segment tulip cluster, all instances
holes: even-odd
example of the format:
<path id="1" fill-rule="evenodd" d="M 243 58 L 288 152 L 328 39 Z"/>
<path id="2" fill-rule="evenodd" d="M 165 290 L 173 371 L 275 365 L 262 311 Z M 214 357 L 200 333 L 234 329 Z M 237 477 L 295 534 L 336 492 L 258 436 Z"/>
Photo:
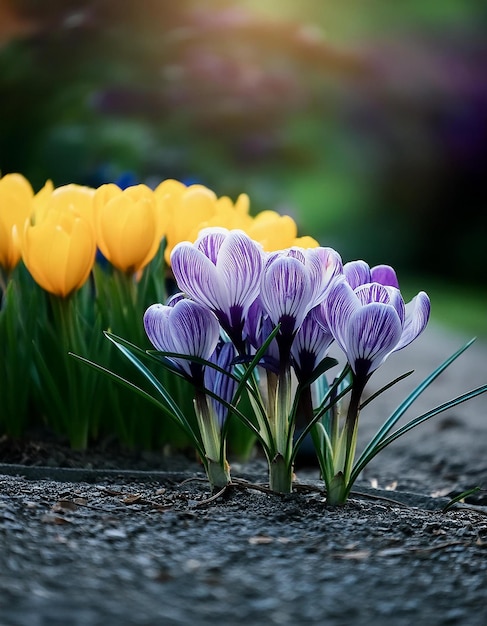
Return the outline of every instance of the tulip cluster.
<path id="1" fill-rule="evenodd" d="M 92 440 L 115 435 L 126 444 L 159 447 L 165 443 L 179 447 L 188 445 L 187 437 L 145 403 L 95 375 L 67 355 L 71 351 L 90 357 L 122 375 L 127 374 L 127 366 L 114 362 L 115 350 L 104 340 L 102 329 L 110 329 L 145 347 L 149 347 L 140 313 L 154 301 L 165 301 L 171 249 L 182 240 L 194 241 L 202 227 L 213 225 L 242 228 L 269 250 L 296 244 L 318 246 L 312 238 L 298 238 L 296 224 L 290 217 L 267 211 L 251 217 L 248 197 L 242 193 L 235 203 L 202 185 L 187 185 L 175 180 L 165 180 L 154 189 L 142 184 L 123 189 L 112 183 L 95 188 L 72 184 L 55 188 L 49 180 L 37 194 L 24 176 L 14 173 L 0 177 L 0 337 L 3 355 L 0 364 L 0 379 L 2 403 L 0 410 L 0 434 L 20 436 L 28 426 L 45 427 L 69 439 L 73 446 L 83 448 Z M 185 383 L 168 373 L 164 382 L 171 387 L 183 406 L 188 395 Z M 242 443 L 246 436 L 248 443 L 234 446 L 242 451 L 253 438 L 247 434 L 239 434 Z M 193 408 L 186 400 L 185 411 Z"/>
<path id="2" fill-rule="evenodd" d="M 410 404 L 468 345 L 461 349 L 430 375 L 387 421 L 355 463 L 358 424 L 364 390 L 371 376 L 391 354 L 406 347 L 424 331 L 431 311 L 428 295 L 421 291 L 406 305 L 393 268 L 385 265 L 370 268 L 363 260 L 343 264 L 339 253 L 328 247 L 305 248 L 295 246 L 268 253 L 242 230 L 215 227 L 203 229 L 195 242 L 181 242 L 173 248 L 170 259 L 174 277 L 181 291 L 164 304 L 152 304 L 144 314 L 144 328 L 155 350 L 143 351 L 117 336 L 107 335 L 143 374 L 147 375 L 160 397 L 152 399 L 187 429 L 203 463 L 213 491 L 232 483 L 225 450 L 227 421 L 233 413 L 255 434 L 268 461 L 270 489 L 286 494 L 292 490 L 293 466 L 300 444 L 311 433 L 330 505 L 344 504 L 360 471 L 379 451 L 402 434 L 440 412 L 487 390 L 485 385 L 415 418 L 399 429 L 389 434 Z M 176 373 L 193 386 L 197 426 L 189 425 L 174 401 L 144 364 L 145 360 Z M 343 354 L 342 371 L 332 380 L 327 380 L 327 372 L 340 363 L 327 355 L 331 344 L 336 343 Z M 251 416 L 239 408 L 243 394 L 247 394 L 253 410 Z"/>

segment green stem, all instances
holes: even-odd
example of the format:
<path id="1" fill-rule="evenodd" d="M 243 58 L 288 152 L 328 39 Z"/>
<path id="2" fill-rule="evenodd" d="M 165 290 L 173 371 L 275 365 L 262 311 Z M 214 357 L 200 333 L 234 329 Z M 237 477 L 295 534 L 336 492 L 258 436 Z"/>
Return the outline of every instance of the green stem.
<path id="1" fill-rule="evenodd" d="M 272 455 L 268 457 L 269 481 L 270 488 L 274 491 L 281 493 L 290 493 L 292 489 L 293 464 L 292 459 L 292 439 L 294 423 L 290 424 L 291 398 L 291 374 L 289 366 L 283 365 L 277 375 L 271 372 L 267 372 L 268 388 L 268 410 L 267 414 L 271 428 L 272 436 L 270 448 Z"/>
<path id="2" fill-rule="evenodd" d="M 86 449 L 88 441 L 89 423 L 89 417 L 86 404 L 87 400 L 86 391 L 83 387 L 84 378 L 69 357 L 67 352 L 83 353 L 82 341 L 80 341 L 80 330 L 77 326 L 78 322 L 75 304 L 73 295 L 67 298 L 62 298 L 55 296 L 50 296 L 55 323 L 60 333 L 61 359 L 60 368 L 66 372 L 67 380 L 67 389 L 58 389 L 65 399 L 63 403 L 64 414 L 61 418 L 69 435 L 71 447 L 77 449 Z"/>
<path id="3" fill-rule="evenodd" d="M 277 389 L 276 424 L 276 447 L 278 452 L 283 454 L 288 459 L 289 438 L 293 433 L 289 431 L 294 429 L 294 422 L 290 424 L 290 413 L 292 404 L 291 399 L 291 370 L 289 366 L 284 366 L 279 370 Z"/>
<path id="4" fill-rule="evenodd" d="M 353 484 L 350 479 L 356 450 L 358 425 L 361 397 L 368 379 L 368 377 L 358 376 L 354 376 L 350 400 L 343 432 L 337 445 L 338 451 L 344 453 L 343 465 L 341 461 L 343 454 L 339 454 L 339 464 L 335 463 L 335 474 L 326 481 L 327 491 L 327 503 L 332 506 L 339 506 L 345 504 L 347 500 Z M 341 468 L 336 473 L 336 465 Z"/>
<path id="5" fill-rule="evenodd" d="M 309 385 L 302 389 L 298 402 L 297 413 L 297 421 L 304 426 L 308 425 L 314 417 L 313 400 L 313 395 L 311 386 Z M 311 428 L 310 433 L 318 460 L 320 467 L 321 476 L 326 483 L 327 471 L 326 473 L 327 451 L 327 447 L 322 445 L 322 439 L 316 425 Z"/>
<path id="6" fill-rule="evenodd" d="M 367 377 L 362 377 L 354 376 L 350 401 L 347 413 L 345 425 L 345 455 L 344 470 L 345 480 L 348 480 L 351 472 L 355 455 L 357 439 L 357 431 L 361 400 L 362 394 L 368 379 Z"/>
<path id="7" fill-rule="evenodd" d="M 218 461 L 214 461 L 210 459 L 207 459 L 206 471 L 212 492 L 220 491 L 223 488 L 231 484 L 230 469 L 228 462 L 224 459 L 223 464 Z"/>
<path id="8" fill-rule="evenodd" d="M 287 494 L 292 492 L 293 468 L 292 464 L 279 453 L 269 462 L 269 486 L 271 490 L 277 493 L 283 493 Z"/>
<path id="9" fill-rule="evenodd" d="M 209 399 L 203 392 L 196 390 L 194 402 L 196 414 L 206 459 L 202 459 L 212 491 L 219 489 L 227 485 L 231 482 L 229 467 L 225 453 L 225 445 L 221 438 L 221 433 L 216 419 L 211 409 Z"/>

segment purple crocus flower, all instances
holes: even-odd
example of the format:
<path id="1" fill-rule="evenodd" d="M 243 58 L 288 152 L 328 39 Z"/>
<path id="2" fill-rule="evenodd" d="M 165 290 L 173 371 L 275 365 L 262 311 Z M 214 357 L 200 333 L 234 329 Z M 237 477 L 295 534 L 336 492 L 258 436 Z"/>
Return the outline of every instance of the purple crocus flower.
<path id="1" fill-rule="evenodd" d="M 245 318 L 249 308 L 259 293 L 260 281 L 263 265 L 263 252 L 261 246 L 241 230 L 230 230 L 214 227 L 204 229 L 194 244 L 182 242 L 175 246 L 171 255 L 171 267 L 179 288 L 193 299 L 211 309 L 216 315 L 222 326 L 239 350 L 243 350 L 242 332 Z"/>
<path id="2" fill-rule="evenodd" d="M 283 352 L 289 350 L 293 338 L 310 310 L 321 302 L 325 295 L 331 280 L 343 270 L 339 254 L 328 248 L 303 249 L 294 247 L 287 250 L 269 254 L 264 270 L 261 286 L 261 296 L 262 306 L 274 325 L 281 324 L 278 341 Z M 286 358 L 284 352 L 281 357 Z"/>
<path id="3" fill-rule="evenodd" d="M 322 305 L 327 324 L 336 341 L 345 353 L 356 376 L 365 379 L 386 360 L 390 354 L 407 346 L 425 329 L 430 313 L 430 300 L 426 293 L 421 292 L 410 302 L 406 306 L 399 290 L 394 287 L 373 282 L 359 285 L 354 290 L 345 277 L 338 277 L 334 282 L 326 299 Z"/>
<path id="4" fill-rule="evenodd" d="M 210 310 L 201 304 L 176 296 L 175 303 L 169 305 L 155 304 L 149 307 L 144 314 L 144 327 L 149 340 L 157 350 L 198 357 L 208 360 L 214 352 L 219 339 L 220 330 L 218 320 Z M 181 372 L 193 379 L 199 379 L 202 375 L 202 365 L 184 359 L 171 358 Z"/>

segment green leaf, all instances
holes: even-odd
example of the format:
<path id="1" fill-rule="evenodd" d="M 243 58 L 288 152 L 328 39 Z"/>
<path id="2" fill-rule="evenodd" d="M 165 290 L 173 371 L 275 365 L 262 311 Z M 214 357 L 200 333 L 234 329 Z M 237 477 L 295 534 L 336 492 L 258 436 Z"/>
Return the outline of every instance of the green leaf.
<path id="1" fill-rule="evenodd" d="M 412 374 L 415 370 L 411 370 L 403 374 L 387 384 L 377 391 L 368 398 L 360 405 L 359 410 L 361 410 L 380 395 L 399 382 Z"/>
<path id="2" fill-rule="evenodd" d="M 453 498 L 443 507 L 442 512 L 444 513 L 451 509 L 454 505 L 462 500 L 467 497 L 482 490 L 481 486 L 477 486 L 459 494 Z"/>
<path id="3" fill-rule="evenodd" d="M 204 451 L 199 441 L 196 437 L 191 427 L 185 418 L 182 421 L 179 416 L 173 412 L 164 404 L 159 400 L 143 389 L 135 384 L 103 366 L 84 357 L 70 352 L 69 355 L 97 371 L 102 373 L 114 381 L 137 394 L 158 408 L 167 416 L 181 426 L 190 439 L 200 455 L 204 455 Z"/>
<path id="4" fill-rule="evenodd" d="M 190 428 L 189 424 L 172 397 L 156 377 L 135 355 L 130 348 L 128 348 L 112 336 L 107 334 L 107 336 L 133 365 L 134 365 L 158 392 L 167 404 L 169 408 L 180 422 L 180 423 L 186 427 Z M 146 353 L 138 348 L 136 349 L 144 354 Z"/>
<path id="5" fill-rule="evenodd" d="M 376 454 L 375 449 L 380 444 L 395 425 L 414 402 L 439 375 L 448 367 L 466 350 L 471 346 L 475 339 L 474 337 L 448 358 L 425 379 L 411 392 L 379 429 L 375 435 L 367 445 L 357 460 L 352 475 L 354 481 L 360 472 Z"/>
<path id="6" fill-rule="evenodd" d="M 487 392 L 487 384 L 468 392 L 436 407 L 425 413 L 411 420 L 388 437 L 383 438 L 372 448 L 368 451 L 367 455 L 362 454 L 358 460 L 351 476 L 351 481 L 354 482 L 362 470 L 377 454 L 391 443 L 417 426 L 430 419 L 438 414 L 456 406 L 486 392 Z"/>
<path id="7" fill-rule="evenodd" d="M 374 453 L 374 456 L 379 451 L 383 449 L 392 442 L 422 423 L 430 419 L 440 413 L 450 409 L 477 396 L 487 392 L 487 385 L 479 387 L 440 405 L 421 415 L 411 420 L 388 437 L 382 439 L 378 446 L 377 452 Z"/>

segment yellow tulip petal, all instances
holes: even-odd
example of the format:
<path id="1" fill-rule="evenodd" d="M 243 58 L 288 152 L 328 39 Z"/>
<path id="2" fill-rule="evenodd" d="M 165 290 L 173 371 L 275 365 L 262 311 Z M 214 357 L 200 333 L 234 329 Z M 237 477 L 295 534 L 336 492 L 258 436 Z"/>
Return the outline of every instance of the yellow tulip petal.
<path id="1" fill-rule="evenodd" d="M 36 282 L 44 289 L 52 293 L 56 293 L 56 288 L 55 283 L 49 273 L 50 262 L 49 260 L 52 247 L 54 232 L 52 228 L 44 222 L 40 224 L 29 226 L 26 230 L 23 243 L 23 258 L 25 265 Z"/>
<path id="2" fill-rule="evenodd" d="M 183 183 L 174 179 L 166 179 L 159 184 L 154 190 L 157 197 L 172 197 L 176 196 L 178 197 L 188 188 Z"/>
<path id="3" fill-rule="evenodd" d="M 30 184 L 22 175 L 13 173 L 0 178 L 0 222 L 1 226 L 0 243 L 0 264 L 8 271 L 12 270 L 17 264 L 20 259 L 20 252 L 18 240 L 13 237 L 14 227 L 21 231 L 25 222 L 29 217 L 32 211 L 34 193 Z"/>
<path id="4" fill-rule="evenodd" d="M 41 220 L 47 211 L 50 199 L 51 199 L 54 188 L 52 181 L 48 180 L 45 184 L 43 188 L 34 196 L 33 201 L 33 205 L 32 214 L 31 218 L 34 223 Z"/>
<path id="5" fill-rule="evenodd" d="M 65 295 L 80 288 L 86 281 L 92 269 L 94 263 L 96 251 L 96 245 L 94 235 L 90 224 L 82 218 L 76 218 L 73 223 L 73 228 L 71 233 L 66 233 L 68 237 L 68 245 L 65 258 L 64 284 L 64 289 Z"/>
<path id="6" fill-rule="evenodd" d="M 0 265 L 8 271 L 12 269 L 16 264 L 15 256 L 13 253 L 12 238 L 10 233 L 7 229 L 6 225 L 0 220 Z"/>
<path id="7" fill-rule="evenodd" d="M 315 239 L 310 236 L 303 236 L 301 237 L 297 237 L 294 241 L 292 245 L 295 246 L 303 248 L 315 248 L 320 246 L 319 242 Z"/>

